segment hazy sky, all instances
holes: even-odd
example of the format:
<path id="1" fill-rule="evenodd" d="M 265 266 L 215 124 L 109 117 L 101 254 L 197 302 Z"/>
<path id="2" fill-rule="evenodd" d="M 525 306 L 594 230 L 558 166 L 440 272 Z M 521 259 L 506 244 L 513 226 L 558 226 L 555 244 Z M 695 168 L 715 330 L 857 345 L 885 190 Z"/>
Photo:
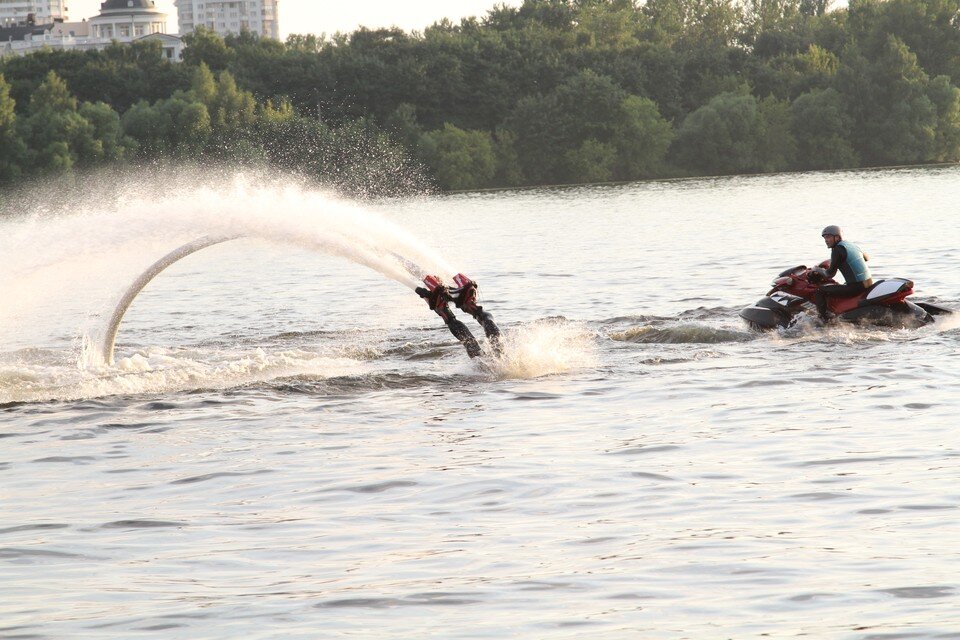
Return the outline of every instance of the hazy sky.
<path id="1" fill-rule="evenodd" d="M 413 2 L 399 2 L 395 0 L 280 0 L 279 5 L 281 37 L 285 37 L 291 33 L 333 33 L 337 31 L 352 31 L 361 25 L 369 27 L 382 27 L 397 26 L 408 31 L 414 29 L 420 30 L 436 21 L 446 17 L 456 22 L 462 17 L 485 15 L 488 10 L 499 3 L 517 7 L 522 0 L 417 0 Z M 69 18 L 78 21 L 98 14 L 101 0 L 68 0 Z M 157 7 L 169 14 L 168 29 L 172 33 L 177 31 L 176 11 L 172 0 L 156 0 Z"/>

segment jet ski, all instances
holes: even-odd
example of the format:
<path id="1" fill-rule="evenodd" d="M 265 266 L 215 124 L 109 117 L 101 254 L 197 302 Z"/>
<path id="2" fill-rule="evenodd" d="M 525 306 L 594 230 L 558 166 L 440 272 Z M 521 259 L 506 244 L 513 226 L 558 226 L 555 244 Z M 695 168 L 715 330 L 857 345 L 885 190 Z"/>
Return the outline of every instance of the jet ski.
<path id="1" fill-rule="evenodd" d="M 918 327 L 934 322 L 936 316 L 954 313 L 949 309 L 926 302 L 913 302 L 907 299 L 914 291 L 914 281 L 902 278 L 892 278 L 878 281 L 860 293 L 849 297 L 828 297 L 828 310 L 839 320 L 852 323 L 887 327 L 908 328 Z M 773 281 L 771 290 L 756 303 L 741 310 L 739 314 L 752 328 L 763 330 L 789 327 L 803 316 L 817 317 L 815 294 L 821 285 L 836 284 L 835 280 L 825 277 L 822 270 L 829 265 L 825 262 L 815 269 L 802 265 L 784 271 Z"/>

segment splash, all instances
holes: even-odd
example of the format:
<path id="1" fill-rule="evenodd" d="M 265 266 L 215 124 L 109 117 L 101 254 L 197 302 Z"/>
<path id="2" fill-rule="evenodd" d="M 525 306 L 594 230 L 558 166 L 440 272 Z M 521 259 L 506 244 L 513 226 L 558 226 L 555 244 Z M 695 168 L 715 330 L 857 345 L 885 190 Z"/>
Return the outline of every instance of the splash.
<path id="1" fill-rule="evenodd" d="M 501 379 L 528 379 L 597 366 L 596 335 L 580 324 L 561 319 L 550 319 L 513 327 L 505 333 L 503 353 L 500 357 L 492 360 L 489 365 L 494 376 Z"/>
<path id="2" fill-rule="evenodd" d="M 227 389 L 278 378 L 304 376 L 314 379 L 360 375 L 368 371 L 369 365 L 361 360 L 302 349 L 294 349 L 271 353 L 259 348 L 247 350 L 218 350 L 153 348 L 119 359 L 114 367 L 92 370 L 71 367 L 57 352 L 23 353 L 12 361 L 0 362 L 0 404 L 24 402 L 67 401 L 121 395 L 151 395 L 191 391 L 211 391 Z"/>
<path id="3" fill-rule="evenodd" d="M 956 312 L 951 314 L 938 316 L 932 326 L 937 333 L 950 332 L 960 328 L 960 313 Z"/>
<path id="4" fill-rule="evenodd" d="M 411 289 L 424 271 L 451 277 L 456 271 L 440 255 L 403 228 L 357 204 L 299 184 L 270 181 L 265 184 L 256 176 L 236 173 L 225 185 L 199 183 L 166 190 L 155 184 L 134 184 L 102 200 L 90 192 L 63 215 L 52 214 L 41 207 L 32 214 L 6 223 L 0 243 L 0 291 L 4 296 L 0 309 L 0 331 L 14 336 L 19 328 L 33 325 L 51 309 L 69 309 L 77 319 L 76 330 L 87 335 L 88 348 L 81 350 L 81 366 L 100 366 L 108 363 L 106 343 L 110 332 L 104 321 L 138 277 L 160 258 L 201 238 L 243 238 L 332 255 L 365 266 Z"/>

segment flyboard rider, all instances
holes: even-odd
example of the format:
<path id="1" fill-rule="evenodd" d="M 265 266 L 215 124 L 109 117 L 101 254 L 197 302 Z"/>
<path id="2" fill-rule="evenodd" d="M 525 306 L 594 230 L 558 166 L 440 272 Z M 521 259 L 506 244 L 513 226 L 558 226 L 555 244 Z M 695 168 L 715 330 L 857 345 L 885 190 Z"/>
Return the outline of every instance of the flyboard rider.
<path id="1" fill-rule="evenodd" d="M 831 256 L 828 268 L 819 267 L 815 270 L 825 279 L 832 278 L 838 271 L 844 276 L 845 284 L 828 284 L 820 286 L 816 293 L 817 310 L 822 321 L 828 321 L 827 297 L 846 297 L 858 294 L 874 284 L 867 262 L 870 256 L 854 243 L 842 239 L 842 229 L 836 225 L 829 225 L 822 230 L 822 236 L 827 247 L 831 249 Z"/>
<path id="2" fill-rule="evenodd" d="M 449 289 L 437 276 L 427 275 L 423 280 L 426 287 L 418 287 L 414 290 L 426 301 L 430 309 L 436 312 L 443 320 L 451 332 L 465 347 L 470 358 L 478 357 L 482 353 L 480 345 L 467 327 L 455 317 L 449 306 L 450 302 L 476 319 L 483 329 L 495 352 L 499 353 L 502 349 L 501 333 L 490 314 L 477 304 L 477 284 L 462 273 L 454 276 L 455 288 Z"/>

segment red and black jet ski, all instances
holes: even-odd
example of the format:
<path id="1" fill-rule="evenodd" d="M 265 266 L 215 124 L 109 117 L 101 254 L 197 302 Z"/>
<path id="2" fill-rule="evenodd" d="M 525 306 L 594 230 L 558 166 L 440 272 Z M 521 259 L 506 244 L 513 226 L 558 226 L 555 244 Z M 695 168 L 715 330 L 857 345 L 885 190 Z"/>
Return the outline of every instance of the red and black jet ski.
<path id="1" fill-rule="evenodd" d="M 913 293 L 914 282 L 899 277 L 878 281 L 860 293 L 849 297 L 827 297 L 828 309 L 837 319 L 853 323 L 892 327 L 917 327 L 932 323 L 936 315 L 951 314 L 952 310 L 929 303 L 916 303 L 905 299 Z M 829 264 L 825 263 L 818 268 L 811 268 L 801 265 L 780 273 L 767 295 L 756 303 L 740 311 L 739 315 L 753 328 L 765 330 L 791 326 L 802 315 L 816 316 L 815 294 L 819 287 L 826 284 L 836 284 L 835 280 L 825 277 L 821 270 Z"/>

